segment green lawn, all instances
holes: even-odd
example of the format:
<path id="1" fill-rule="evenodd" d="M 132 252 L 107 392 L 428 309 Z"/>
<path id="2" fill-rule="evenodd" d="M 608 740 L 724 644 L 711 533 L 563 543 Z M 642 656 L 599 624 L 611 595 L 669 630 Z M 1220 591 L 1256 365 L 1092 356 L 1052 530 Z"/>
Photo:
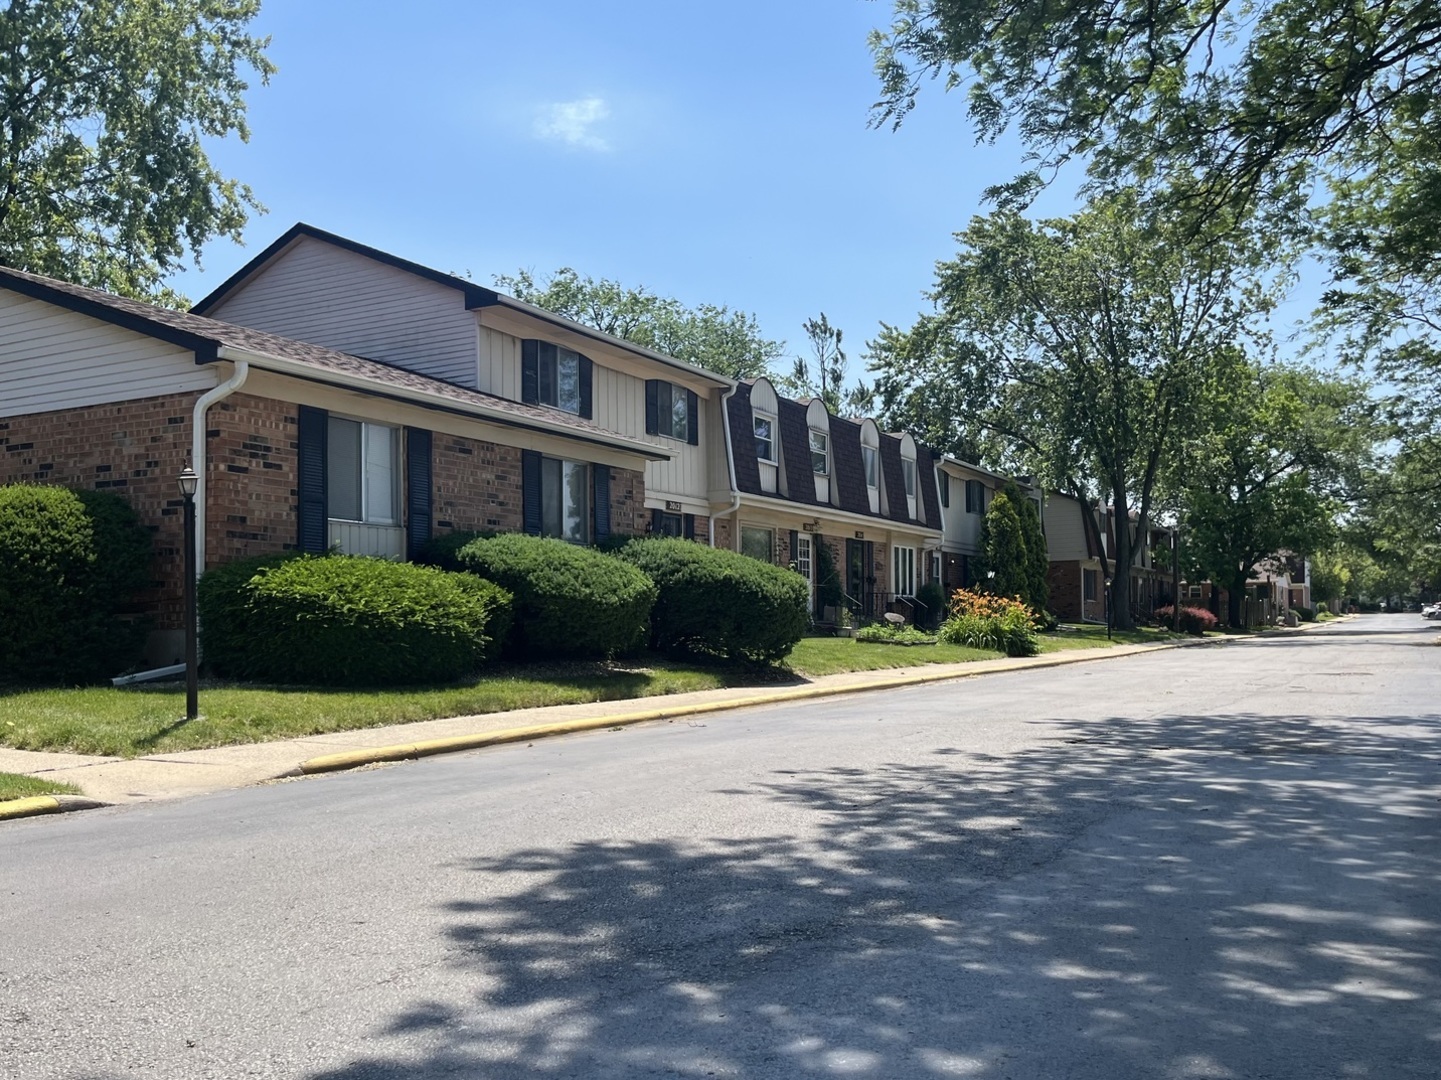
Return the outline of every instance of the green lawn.
<path id="1" fill-rule="evenodd" d="M 738 685 L 760 685 L 792 678 L 998 658 L 998 652 L 941 644 L 906 647 L 858 642 L 851 638 L 812 637 L 801 640 L 782 669 L 761 672 L 678 664 L 651 658 L 633 665 L 588 663 L 518 666 L 461 685 L 365 691 L 267 687 L 216 683 L 201 684 L 201 718 L 191 723 L 183 722 L 184 693 L 179 685 L 0 692 L 0 744 L 13 748 L 130 757 L 289 738 L 455 716 L 546 706 L 641 698 Z M 1104 627 L 1088 626 L 1042 636 L 1042 652 L 1107 645 Z M 1170 635 L 1159 630 L 1116 632 L 1111 643 L 1166 640 Z"/>
<path id="2" fill-rule="evenodd" d="M 1131 631 L 1113 630 L 1109 641 L 1105 625 L 1083 624 L 1067 624 L 1065 629 L 1041 635 L 1041 653 L 1048 653 L 1073 649 L 1103 647 L 1125 644 L 1159 643 L 1183 639 L 1186 635 L 1175 635 L 1167 630 L 1147 627 Z"/>
<path id="3" fill-rule="evenodd" d="M 1001 657 L 1001 653 L 945 644 L 910 646 L 859 642 L 852 638 L 828 637 L 810 637 L 800 640 L 788 659 L 789 668 L 800 675 L 817 676 L 853 671 L 878 670 L 932 664 L 957 663 Z"/>
<path id="4" fill-rule="evenodd" d="M 69 784 L 53 782 L 19 774 L 0 772 L 0 802 L 43 795 L 66 794 L 79 794 L 79 789 Z"/>
<path id="5" fill-rule="evenodd" d="M 184 690 L 179 685 L 22 691 L 0 697 L 0 744 L 24 750 L 46 750 L 128 757 L 287 738 L 455 716 L 542 706 L 647 697 L 735 685 L 736 672 L 650 661 L 643 667 L 598 664 L 538 665 L 488 676 L 457 686 L 366 691 L 262 687 L 201 683 L 200 719 L 184 723 Z"/>

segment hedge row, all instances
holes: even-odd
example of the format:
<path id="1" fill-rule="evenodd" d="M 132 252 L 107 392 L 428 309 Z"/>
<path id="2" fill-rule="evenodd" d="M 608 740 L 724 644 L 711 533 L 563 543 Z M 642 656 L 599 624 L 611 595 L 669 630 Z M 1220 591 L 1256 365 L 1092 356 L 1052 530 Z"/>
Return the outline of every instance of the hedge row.
<path id="1" fill-rule="evenodd" d="M 620 656 L 649 646 L 672 655 L 756 664 L 772 663 L 786 655 L 805 630 L 808 589 L 798 574 L 745 557 L 680 540 L 636 540 L 613 555 L 551 539 L 513 535 L 467 537 L 431 546 L 427 558 L 465 571 L 342 556 L 270 556 L 228 564 L 208 573 L 201 582 L 200 603 L 206 661 L 214 673 L 238 678 L 333 685 L 441 682 L 467 675 L 501 651 L 513 659 Z"/>
<path id="2" fill-rule="evenodd" d="M 0 487 L 0 658 L 0 684 L 66 684 L 92 682 L 136 667 L 142 655 L 148 623 L 134 615 L 134 596 L 150 582 L 151 537 L 127 502 L 110 492 L 74 491 L 54 486 L 17 484 Z"/>

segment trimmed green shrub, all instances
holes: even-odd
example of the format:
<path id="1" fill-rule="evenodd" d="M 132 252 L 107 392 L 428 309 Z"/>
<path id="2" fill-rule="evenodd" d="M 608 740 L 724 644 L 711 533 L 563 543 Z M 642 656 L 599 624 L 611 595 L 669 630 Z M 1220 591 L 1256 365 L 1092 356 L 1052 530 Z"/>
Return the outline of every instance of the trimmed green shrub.
<path id="1" fill-rule="evenodd" d="M 0 487 L 0 658 L 0 683 L 91 683 L 133 668 L 141 657 L 146 629 L 144 621 L 116 617 L 132 607 L 134 594 L 148 582 L 151 539 L 125 500 L 107 493 L 77 492 L 53 486 L 19 484 Z"/>
<path id="2" fill-rule="evenodd" d="M 1308 623 L 1316 621 L 1316 613 L 1313 609 L 1300 605 L 1293 605 L 1291 610 L 1295 612 L 1299 621 Z"/>
<path id="3" fill-rule="evenodd" d="M 1329 606 L 1326 601 L 1318 601 L 1315 606 L 1314 611 L 1317 616 L 1330 613 Z"/>
<path id="4" fill-rule="evenodd" d="M 214 674 L 241 677 L 246 671 L 247 661 L 253 641 L 253 634 L 249 606 L 250 594 L 246 587 L 261 571 L 301 557 L 299 551 L 254 556 L 221 564 L 205 572 L 198 583 L 197 600 L 203 665 Z"/>
<path id="5" fill-rule="evenodd" d="M 676 656 L 705 657 L 757 665 L 773 664 L 786 656 L 803 635 L 808 622 L 809 589 L 803 577 L 793 571 L 732 552 L 672 537 L 632 541 L 618 556 L 651 577 L 660 591 L 652 617 L 652 647 Z"/>
<path id="6" fill-rule="evenodd" d="M 460 531 L 434 536 L 423 546 L 414 561 L 423 564 L 454 572 L 465 570 L 458 558 L 458 552 L 473 540 L 492 537 L 498 534 L 492 530 Z"/>
<path id="7" fill-rule="evenodd" d="M 509 590 L 514 595 L 514 620 L 506 651 L 521 659 L 564 656 L 612 656 L 638 650 L 646 640 L 650 615 L 657 596 L 655 583 L 629 563 L 598 551 L 573 545 L 561 540 L 516 534 L 473 540 L 456 554 L 459 565 Z"/>
<path id="8" fill-rule="evenodd" d="M 915 622 L 919 626 L 932 631 L 937 629 L 946 616 L 946 600 L 944 588 L 937 582 L 931 581 L 919 586 L 916 595 L 916 601 L 925 608 L 917 611 Z"/>
<path id="9" fill-rule="evenodd" d="M 229 654 L 206 653 L 211 664 L 220 673 L 282 683 L 345 686 L 424 684 L 450 681 L 472 673 L 494 654 L 495 631 L 504 631 L 510 597 L 503 589 L 473 576 L 384 559 L 337 555 L 294 557 L 259 567 L 239 584 L 240 600 L 229 610 L 243 619 L 244 633 L 227 635 L 240 648 Z"/>

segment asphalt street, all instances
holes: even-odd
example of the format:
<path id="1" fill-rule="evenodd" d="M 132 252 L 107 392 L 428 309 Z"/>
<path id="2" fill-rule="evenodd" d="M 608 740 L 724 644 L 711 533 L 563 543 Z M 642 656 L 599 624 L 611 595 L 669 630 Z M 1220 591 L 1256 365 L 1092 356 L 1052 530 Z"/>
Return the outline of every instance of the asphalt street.
<path id="1" fill-rule="evenodd" d="M 1441 1078 L 1441 625 L 1401 615 L 1366 617 L 1309 632 L 627 728 L 186 799 L 4 823 L 0 839 L 0 1078 L 241 1077 L 361 1080 L 713 1077 L 1024 1078 Z"/>

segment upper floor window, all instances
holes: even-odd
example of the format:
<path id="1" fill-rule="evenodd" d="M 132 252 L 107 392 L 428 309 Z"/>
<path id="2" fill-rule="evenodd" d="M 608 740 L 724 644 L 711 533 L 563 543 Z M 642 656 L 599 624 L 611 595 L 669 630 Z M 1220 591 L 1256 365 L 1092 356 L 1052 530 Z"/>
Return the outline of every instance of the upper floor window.
<path id="1" fill-rule="evenodd" d="M 592 396 L 593 364 L 588 358 L 570 349 L 547 342 L 526 339 L 522 344 L 522 400 L 527 403 L 545 405 L 589 419 L 592 415 Z"/>
<path id="2" fill-rule="evenodd" d="M 948 473 L 941 469 L 938 475 L 939 496 L 941 506 L 948 509 L 950 505 L 950 477 Z"/>
<path id="3" fill-rule="evenodd" d="M 327 516 L 333 519 L 383 525 L 398 525 L 399 433 L 395 428 L 331 416 L 327 425 L 326 490 Z"/>
<path id="4" fill-rule="evenodd" d="M 916 494 L 917 468 L 915 459 L 910 458 L 902 458 L 902 463 L 905 492 L 908 498 L 914 498 Z"/>
<path id="5" fill-rule="evenodd" d="M 828 454 L 828 434 L 810 428 L 809 433 L 809 443 L 813 472 L 819 475 L 828 475 L 829 471 Z"/>
<path id="6" fill-rule="evenodd" d="M 775 416 L 757 411 L 754 415 L 754 430 L 756 453 L 757 458 L 761 461 L 774 464 L 778 461 L 775 451 L 775 428 L 776 420 Z"/>
<path id="7" fill-rule="evenodd" d="M 692 445 L 698 445 L 698 395 L 694 392 L 663 380 L 646 380 L 646 430 L 648 434 L 654 434 L 685 441 Z"/>
<path id="8" fill-rule="evenodd" d="M 862 445 L 862 455 L 866 484 L 868 488 L 878 488 L 878 448 Z"/>
<path id="9" fill-rule="evenodd" d="M 966 483 L 966 502 L 965 509 L 967 513 L 980 514 L 985 512 L 985 486 L 980 480 L 968 479 Z"/>

